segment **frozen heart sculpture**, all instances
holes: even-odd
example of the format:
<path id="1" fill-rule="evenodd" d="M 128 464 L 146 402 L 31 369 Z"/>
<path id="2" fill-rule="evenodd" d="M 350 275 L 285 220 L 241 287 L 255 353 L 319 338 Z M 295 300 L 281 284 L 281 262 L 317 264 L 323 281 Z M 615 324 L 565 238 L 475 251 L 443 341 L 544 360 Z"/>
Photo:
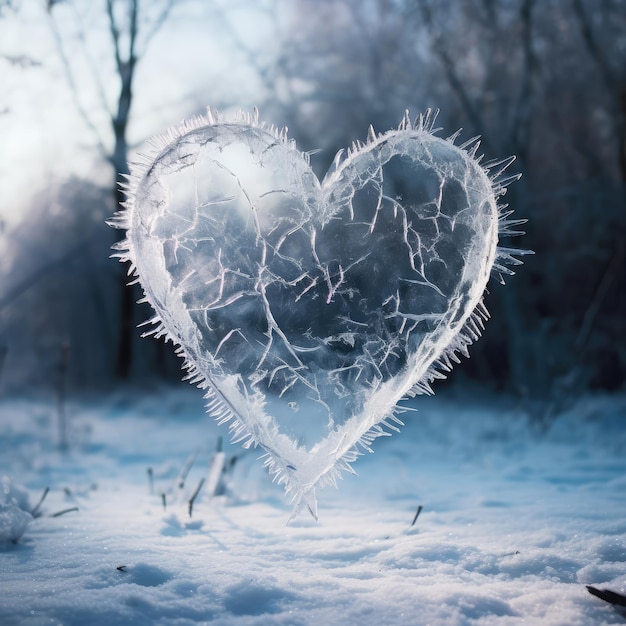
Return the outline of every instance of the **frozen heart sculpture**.
<path id="1" fill-rule="evenodd" d="M 454 136 L 444 139 L 434 136 L 434 115 L 428 112 L 412 124 L 407 112 L 398 129 L 377 135 L 371 127 L 366 141 L 339 153 L 322 183 L 311 170 L 308 155 L 300 153 L 284 131 L 266 127 L 255 115 L 241 114 L 229 123 L 210 110 L 206 117 L 194 118 L 153 141 L 153 154 L 132 168 L 124 210 L 117 214 L 112 225 L 128 230 L 126 240 L 118 245 L 118 256 L 132 266 L 155 313 L 155 334 L 173 340 L 184 358 L 189 378 L 206 390 L 208 412 L 229 426 L 234 440 L 263 448 L 268 469 L 283 486 L 295 505 L 294 516 L 306 508 L 316 517 L 315 487 L 331 483 L 379 436 L 397 430 L 400 399 L 431 391 L 429 382 L 441 377 L 477 337 L 488 315 L 481 300 L 491 272 L 512 273 L 505 265 L 521 263 L 511 255 L 524 252 L 498 247 L 498 234 L 515 234 L 510 228 L 523 220 L 509 220 L 496 201 L 516 177 L 502 174 L 513 158 L 481 165 L 476 157 L 477 139 L 457 147 Z"/>

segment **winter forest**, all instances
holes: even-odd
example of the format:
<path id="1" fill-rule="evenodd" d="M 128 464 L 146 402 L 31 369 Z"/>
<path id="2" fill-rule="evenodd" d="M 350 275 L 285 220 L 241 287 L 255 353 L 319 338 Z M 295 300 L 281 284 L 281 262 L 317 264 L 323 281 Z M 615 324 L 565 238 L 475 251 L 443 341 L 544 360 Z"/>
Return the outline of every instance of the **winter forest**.
<path id="1" fill-rule="evenodd" d="M 35 1 L 2 7 L 2 190 L 2 385 L 5 392 L 23 387 L 55 388 L 61 363 L 66 359 L 68 383 L 74 390 L 151 376 L 174 380 L 179 377 L 179 361 L 158 342 L 140 340 L 136 326 L 151 314 L 134 303 L 140 295 L 124 288 L 124 269 L 107 259 L 117 234 L 105 225 L 120 199 L 115 183 L 145 139 L 210 106 L 222 111 L 258 106 L 264 119 L 287 128 L 302 150 L 320 150 L 311 163 L 321 176 L 339 149 L 365 137 L 369 124 L 382 131 L 397 126 L 406 108 L 415 115 L 429 107 L 441 109 L 438 122 L 449 134 L 462 127 L 464 139 L 480 134 L 487 159 L 516 155 L 515 170 L 524 174 L 506 198 L 519 217 L 529 218 L 524 238 L 514 243 L 536 252 L 505 290 L 494 285 L 486 301 L 492 316 L 488 331 L 453 380 L 467 379 L 551 405 L 588 389 L 616 390 L 623 386 L 626 364 L 624 338 L 624 182 L 626 178 L 624 84 L 624 6 L 619 1 L 472 1 L 446 2 L 380 2 L 150 3 L 138 13 L 132 31 L 122 2 L 115 3 L 115 15 L 108 15 L 105 3 L 50 3 L 47 11 Z"/>
<path id="2" fill-rule="evenodd" d="M 1 623 L 307 624 L 311 623 L 554 624 L 623 623 L 626 587 L 626 385 L 626 0 L 0 0 L 0 478 L 0 587 L 10 591 L 0 602 Z M 112 249 L 125 235 L 108 224 L 125 199 L 124 186 L 133 164 L 145 157 L 147 140 L 192 117 L 206 115 L 207 107 L 232 120 L 241 110 L 289 133 L 321 182 L 340 149 L 399 126 L 405 117 L 436 110 L 437 136 L 448 137 L 461 128 L 457 145 L 479 136 L 484 163 L 516 156 L 506 175 L 522 174 L 498 201 L 512 211 L 520 236 L 502 238 L 498 245 L 534 251 L 490 279 L 483 302 L 490 314 L 482 337 L 434 392 L 408 400 L 403 427 L 354 463 L 358 473 L 319 493 L 319 523 L 304 517 L 285 530 L 292 506 L 254 452 L 230 442 L 229 429 L 204 414 L 203 392 L 182 381 L 181 360 L 171 342 L 142 336 L 154 312 Z M 596 598 L 584 586 L 613 590 L 618 596 Z"/>

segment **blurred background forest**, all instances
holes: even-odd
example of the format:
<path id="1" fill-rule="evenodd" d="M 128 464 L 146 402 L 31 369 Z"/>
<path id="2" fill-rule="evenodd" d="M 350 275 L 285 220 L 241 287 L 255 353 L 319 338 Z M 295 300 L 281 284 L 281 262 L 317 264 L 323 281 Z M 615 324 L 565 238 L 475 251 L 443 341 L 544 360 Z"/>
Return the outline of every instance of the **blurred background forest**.
<path id="1" fill-rule="evenodd" d="M 104 225 L 121 198 L 115 184 L 147 137 L 211 106 L 223 112 L 259 107 L 262 120 L 288 128 L 302 150 L 318 150 L 311 163 L 321 177 L 339 149 L 366 136 L 370 122 L 378 132 L 397 126 L 406 108 L 415 116 L 428 107 L 441 109 L 438 122 L 446 136 L 462 126 L 462 141 L 481 134 L 485 159 L 518 155 L 513 167 L 524 175 L 506 197 L 517 218 L 528 218 L 525 235 L 504 244 L 535 250 L 504 289 L 493 280 L 486 302 L 492 316 L 484 336 L 450 378 L 457 384 L 476 383 L 511 393 L 552 413 L 586 390 L 624 390 L 626 353 L 626 0 L 136 0 L 0 0 L 0 394 L 37 390 L 80 390 L 155 379 L 180 380 L 180 364 L 170 345 L 141 337 L 136 325 L 150 317 L 150 309 L 135 304 L 141 293 L 125 286 L 125 268 L 108 257 L 119 233 Z"/>

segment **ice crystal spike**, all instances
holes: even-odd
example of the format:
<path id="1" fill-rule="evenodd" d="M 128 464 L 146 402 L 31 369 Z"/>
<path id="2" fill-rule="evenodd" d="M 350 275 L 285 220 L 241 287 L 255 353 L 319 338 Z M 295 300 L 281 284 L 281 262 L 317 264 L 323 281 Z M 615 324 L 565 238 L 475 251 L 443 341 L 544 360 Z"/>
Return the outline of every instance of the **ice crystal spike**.
<path id="1" fill-rule="evenodd" d="M 455 147 L 458 132 L 445 139 L 434 136 L 437 111 L 428 110 L 413 122 L 406 110 L 397 129 L 377 134 L 370 125 L 365 140 L 339 152 L 321 184 L 309 166 L 310 154 L 300 153 L 286 131 L 261 123 L 257 110 L 226 120 L 209 107 L 205 116 L 192 118 L 150 141 L 151 150 L 134 165 L 125 187 L 125 207 L 109 223 L 128 232 L 115 254 L 142 283 L 145 298 L 155 310 L 148 333 L 172 341 L 184 362 L 185 378 L 205 391 L 207 412 L 228 428 L 233 441 L 264 449 L 264 466 L 294 505 L 294 516 L 307 511 L 317 519 L 316 490 L 334 484 L 363 452 L 372 452 L 375 439 L 398 431 L 403 424 L 395 415 L 410 408 L 397 405 L 404 398 L 433 393 L 431 383 L 445 377 L 483 331 L 489 315 L 481 300 L 491 273 L 508 275 L 526 251 L 498 247 L 498 234 L 517 234 L 511 228 L 519 224 L 497 201 L 517 175 L 504 174 L 513 158 L 480 162 L 477 137 Z"/>

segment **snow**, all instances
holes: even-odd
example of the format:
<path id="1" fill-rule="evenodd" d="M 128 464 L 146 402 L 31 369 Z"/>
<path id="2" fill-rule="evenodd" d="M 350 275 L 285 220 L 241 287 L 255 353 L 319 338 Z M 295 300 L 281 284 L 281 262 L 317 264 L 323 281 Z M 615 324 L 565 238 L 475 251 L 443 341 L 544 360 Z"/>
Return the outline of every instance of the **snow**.
<path id="1" fill-rule="evenodd" d="M 13 542 L 17 542 L 22 536 L 28 525 L 33 519 L 32 515 L 20 508 L 12 502 L 7 504 L 0 504 L 0 543 Z"/>
<path id="2" fill-rule="evenodd" d="M 0 621 L 1 625 L 88 624 L 368 624 L 619 624 L 625 621 L 612 607 L 586 592 L 586 583 L 624 593 L 626 586 L 626 396 L 587 396 L 545 429 L 529 420 L 523 408 L 510 398 L 490 396 L 468 390 L 434 398 L 419 397 L 411 402 L 415 408 L 401 434 L 374 442 L 376 454 L 360 457 L 354 465 L 360 476 L 346 476 L 337 489 L 327 488 L 320 493 L 319 523 L 303 518 L 287 526 L 290 511 L 281 491 L 257 461 L 258 452 L 223 443 L 225 493 L 210 498 L 205 486 L 196 499 L 190 519 L 187 501 L 201 479 L 210 475 L 222 430 L 203 413 L 201 394 L 195 389 L 148 388 L 77 398 L 67 406 L 70 450 L 59 452 L 55 403 L 44 399 L 5 398 L 0 403 L 0 475 L 4 475 L 1 505 L 29 521 L 17 543 L 4 541 L 0 550 Z M 22 511 L 34 508 L 46 486 L 51 488 L 35 519 Z M 194 460 L 182 490 L 177 487 L 187 460 Z M 151 494 L 147 468 L 152 468 L 155 492 Z M 0 515 L 0 534 L 4 540 L 5 517 Z M 411 527 L 418 504 L 424 509 Z M 167 491 L 165 511 L 159 493 Z M 54 513 L 79 507 L 55 518 Z"/>

